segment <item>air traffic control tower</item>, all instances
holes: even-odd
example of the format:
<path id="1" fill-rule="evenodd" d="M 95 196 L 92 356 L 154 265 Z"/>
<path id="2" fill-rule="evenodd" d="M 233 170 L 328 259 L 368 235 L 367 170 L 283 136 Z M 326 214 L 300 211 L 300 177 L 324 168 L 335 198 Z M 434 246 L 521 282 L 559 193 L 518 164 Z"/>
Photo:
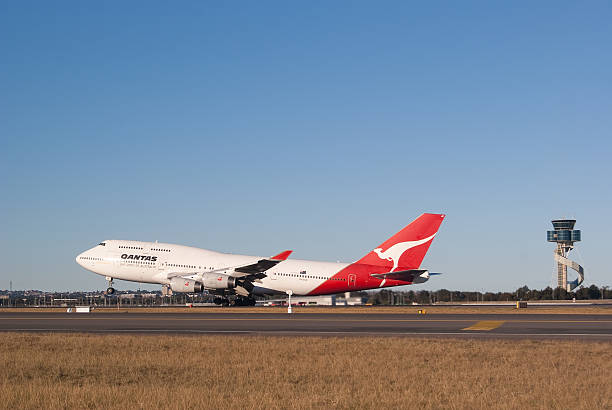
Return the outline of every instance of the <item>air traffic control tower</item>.
<path id="1" fill-rule="evenodd" d="M 555 242 L 557 246 L 554 252 L 554 258 L 557 263 L 557 286 L 567 290 L 568 292 L 573 290 L 583 282 L 584 278 L 584 270 L 579 264 L 567 258 L 568 252 L 574 248 L 574 242 L 581 241 L 581 230 L 573 230 L 576 220 L 563 219 L 561 220 L 552 220 L 554 231 L 547 231 L 547 241 L 551 242 Z M 575 281 L 568 282 L 567 275 L 568 266 L 578 273 L 578 277 Z"/>

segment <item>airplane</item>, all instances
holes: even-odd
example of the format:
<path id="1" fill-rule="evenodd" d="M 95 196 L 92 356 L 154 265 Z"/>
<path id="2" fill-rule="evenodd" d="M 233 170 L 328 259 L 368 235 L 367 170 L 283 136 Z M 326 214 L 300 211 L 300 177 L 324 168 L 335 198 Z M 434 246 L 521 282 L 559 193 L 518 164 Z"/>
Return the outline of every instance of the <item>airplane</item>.
<path id="1" fill-rule="evenodd" d="M 424 283 L 434 274 L 419 267 L 444 218 L 444 214 L 424 213 L 397 233 L 354 263 L 341 263 L 288 259 L 292 251 L 286 250 L 268 258 L 262 257 L 222 253 L 183 245 L 123 240 L 106 240 L 78 255 L 75 261 L 84 268 L 105 277 L 108 283 L 106 294 L 111 295 L 115 293 L 113 286 L 114 279 L 144 283 L 160 284 L 178 293 L 199 293 L 205 291 L 215 295 L 214 302 L 221 305 L 251 306 L 255 304 L 255 296 L 289 295 L 306 296 L 322 295 Z"/>

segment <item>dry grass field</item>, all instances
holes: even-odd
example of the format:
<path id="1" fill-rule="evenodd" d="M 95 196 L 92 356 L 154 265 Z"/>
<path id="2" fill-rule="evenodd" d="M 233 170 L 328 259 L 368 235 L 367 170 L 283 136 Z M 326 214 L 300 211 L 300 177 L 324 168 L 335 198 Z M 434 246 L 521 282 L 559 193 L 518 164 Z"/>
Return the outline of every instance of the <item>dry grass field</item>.
<path id="1" fill-rule="evenodd" d="M 469 409 L 478 408 L 513 409 L 535 408 L 540 409 L 612 409 L 612 342 L 502 340 L 393 338 L 329 338 L 307 337 L 126 335 L 0 333 L 0 407 L 33 409 L 86 408 L 234 408 L 238 409 L 285 408 L 331 408 L 346 409 L 369 408 Z"/>
<path id="2" fill-rule="evenodd" d="M 547 314 L 612 314 L 612 305 L 588 305 L 582 306 L 578 305 L 562 306 L 531 306 L 525 309 L 517 309 L 512 306 L 457 306 L 437 305 L 435 306 L 363 306 L 347 307 L 339 306 L 333 307 L 317 306 L 305 307 L 293 306 L 293 313 L 299 314 L 304 313 L 378 313 L 387 314 L 392 313 L 416 315 L 418 310 L 425 309 L 428 314 Z M 127 313 L 131 312 L 146 313 L 287 313 L 287 307 L 167 307 L 145 308 L 141 307 L 129 308 L 122 307 L 118 308 L 96 308 L 92 313 Z M 0 312 L 66 312 L 66 308 L 0 308 Z"/>

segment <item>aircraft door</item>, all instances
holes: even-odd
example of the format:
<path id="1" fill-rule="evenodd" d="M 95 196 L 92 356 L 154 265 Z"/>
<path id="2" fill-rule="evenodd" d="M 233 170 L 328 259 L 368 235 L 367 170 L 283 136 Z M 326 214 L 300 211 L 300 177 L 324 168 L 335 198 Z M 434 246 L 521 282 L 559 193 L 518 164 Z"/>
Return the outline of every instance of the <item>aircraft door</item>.
<path id="1" fill-rule="evenodd" d="M 348 283 L 349 287 L 355 287 L 356 285 L 356 275 L 354 274 L 349 274 L 348 277 Z"/>

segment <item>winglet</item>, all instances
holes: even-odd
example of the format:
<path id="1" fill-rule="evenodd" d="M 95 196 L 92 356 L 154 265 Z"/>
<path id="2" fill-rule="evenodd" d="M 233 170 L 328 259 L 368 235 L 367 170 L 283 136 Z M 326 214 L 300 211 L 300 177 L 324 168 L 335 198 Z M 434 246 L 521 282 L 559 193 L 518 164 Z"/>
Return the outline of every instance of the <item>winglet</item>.
<path id="1" fill-rule="evenodd" d="M 283 261 L 287 259 L 292 252 L 292 250 L 286 250 L 270 258 L 272 260 L 279 261 Z"/>

